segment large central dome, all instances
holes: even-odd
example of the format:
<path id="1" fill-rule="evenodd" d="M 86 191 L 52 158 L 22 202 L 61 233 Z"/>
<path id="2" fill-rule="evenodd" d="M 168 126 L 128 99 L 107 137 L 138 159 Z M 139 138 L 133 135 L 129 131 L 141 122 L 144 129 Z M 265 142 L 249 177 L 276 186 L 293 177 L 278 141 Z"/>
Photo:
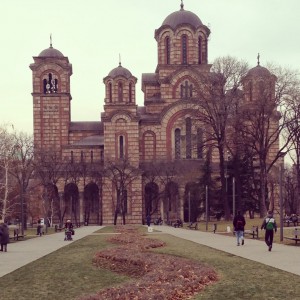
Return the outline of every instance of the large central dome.
<path id="1" fill-rule="evenodd" d="M 183 5 L 182 3 L 181 5 L 181 9 L 178 11 L 172 13 L 163 21 L 162 26 L 169 26 L 174 29 L 179 25 L 184 24 L 188 24 L 196 28 L 197 28 L 203 24 L 198 16 L 192 12 L 184 10 Z"/>

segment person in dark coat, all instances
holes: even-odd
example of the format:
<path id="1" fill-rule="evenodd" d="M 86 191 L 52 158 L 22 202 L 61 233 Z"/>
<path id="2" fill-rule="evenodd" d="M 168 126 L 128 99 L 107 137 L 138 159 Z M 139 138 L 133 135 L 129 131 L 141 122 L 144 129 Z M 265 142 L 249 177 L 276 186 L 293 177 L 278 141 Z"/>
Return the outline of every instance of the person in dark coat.
<path id="1" fill-rule="evenodd" d="M 241 244 L 244 245 L 244 229 L 246 222 L 244 217 L 241 213 L 241 211 L 238 211 L 236 216 L 234 218 L 233 223 L 234 229 L 237 239 L 237 246 L 239 246 L 241 240 Z"/>
<path id="2" fill-rule="evenodd" d="M 1 247 L 0 251 L 8 252 L 7 251 L 7 245 L 9 242 L 9 229 L 6 223 L 1 223 L 0 226 L 0 239 Z"/>
<path id="3" fill-rule="evenodd" d="M 151 217 L 149 213 L 146 218 L 147 226 L 149 227 L 151 223 Z"/>

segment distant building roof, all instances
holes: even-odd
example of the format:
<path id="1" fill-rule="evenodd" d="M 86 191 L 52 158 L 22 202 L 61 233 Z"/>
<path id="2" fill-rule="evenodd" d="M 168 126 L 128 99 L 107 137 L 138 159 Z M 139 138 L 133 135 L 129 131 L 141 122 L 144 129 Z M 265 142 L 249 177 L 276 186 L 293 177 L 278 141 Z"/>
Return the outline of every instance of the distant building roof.
<path id="1" fill-rule="evenodd" d="M 104 137 L 99 135 L 96 135 L 92 136 L 86 137 L 79 141 L 74 143 L 72 146 L 103 146 L 104 144 Z"/>
<path id="2" fill-rule="evenodd" d="M 143 73 L 142 76 L 142 83 L 158 83 L 158 74 L 156 73 Z"/>
<path id="3" fill-rule="evenodd" d="M 70 131 L 94 131 L 103 132 L 103 124 L 99 121 L 92 121 L 88 122 L 84 121 L 82 121 L 77 122 L 70 122 Z"/>

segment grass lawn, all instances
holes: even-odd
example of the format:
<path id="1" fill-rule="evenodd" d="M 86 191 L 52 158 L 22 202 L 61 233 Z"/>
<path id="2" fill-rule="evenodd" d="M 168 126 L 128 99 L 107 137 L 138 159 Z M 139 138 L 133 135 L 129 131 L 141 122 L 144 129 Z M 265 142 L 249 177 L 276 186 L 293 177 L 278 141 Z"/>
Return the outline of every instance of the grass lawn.
<path id="1" fill-rule="evenodd" d="M 90 236 L 75 242 L 13 272 L 1 278 L 0 283 L 0 299 L 10 300 L 15 299 L 21 300 L 36 299 L 48 300 L 53 299 L 61 300 L 74 299 L 79 296 L 94 293 L 98 290 L 123 283 L 131 279 L 125 276 L 117 275 L 109 271 L 97 269 L 92 266 L 92 257 L 95 252 L 105 248 L 115 246 L 106 241 L 107 233 L 111 232 L 111 226 L 99 231 L 104 233 Z M 154 250 L 159 253 L 166 253 L 171 255 L 180 256 L 196 260 L 211 266 L 220 274 L 220 281 L 208 287 L 193 299 L 214 299 L 218 300 L 227 299 L 299 299 L 300 291 L 299 276 L 282 271 L 216 250 L 164 234 L 151 234 L 153 238 L 161 239 L 168 243 L 166 247 Z"/>

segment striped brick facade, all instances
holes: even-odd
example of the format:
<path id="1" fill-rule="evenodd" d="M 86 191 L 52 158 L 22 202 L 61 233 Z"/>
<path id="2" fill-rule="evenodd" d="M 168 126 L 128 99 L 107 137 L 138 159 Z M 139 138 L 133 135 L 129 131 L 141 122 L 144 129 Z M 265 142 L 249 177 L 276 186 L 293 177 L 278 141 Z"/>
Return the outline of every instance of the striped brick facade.
<path id="1" fill-rule="evenodd" d="M 78 161 L 98 162 L 103 165 L 117 160 L 122 157 L 128 159 L 133 167 L 140 168 L 145 163 L 165 161 L 173 161 L 176 157 L 176 145 L 175 131 L 180 132 L 180 155 L 186 159 L 188 154 L 186 136 L 191 135 L 192 147 L 189 159 L 196 164 L 204 158 L 197 153 L 196 140 L 200 130 L 209 130 L 193 120 L 195 105 L 192 99 L 197 99 L 200 86 L 200 78 L 210 73 L 211 66 L 208 62 L 208 39 L 210 31 L 194 13 L 184 10 L 182 6 L 180 11 L 172 13 L 155 32 L 158 57 L 157 67 L 154 73 L 146 73 L 142 75 L 142 90 L 144 94 L 144 106 L 137 106 L 136 101 L 137 78 L 132 75 L 130 71 L 120 65 L 111 71 L 103 80 L 105 86 L 104 107 L 100 120 L 95 122 L 71 122 L 71 96 L 70 77 L 72 73 L 72 66 L 63 54 L 51 46 L 34 59 L 34 63 L 30 65 L 33 75 L 33 108 L 35 149 L 44 150 L 55 149 L 59 151 L 63 161 Z M 100 180 L 96 181 L 92 178 L 82 178 L 76 183 L 79 195 L 77 218 L 80 222 L 84 222 L 85 196 L 85 187 L 92 182 L 99 188 L 99 205 L 96 219 L 99 224 L 113 224 L 116 195 L 113 184 L 107 177 L 103 176 Z M 131 184 L 127 192 L 128 202 L 126 223 L 141 224 L 146 217 L 145 188 L 147 181 L 142 175 L 142 168 L 141 173 Z M 184 190 L 191 177 L 187 176 L 186 180 L 177 181 L 178 188 L 176 197 L 178 206 L 167 211 L 166 206 L 161 200 L 155 215 L 170 218 L 183 218 Z M 58 184 L 59 194 L 63 197 L 66 182 L 61 181 Z M 218 153 L 213 149 L 212 162 L 218 165 Z M 250 84 L 251 78 L 245 78 L 245 86 Z M 54 81 L 49 90 L 46 83 Z M 189 132 L 187 128 L 187 122 L 191 122 Z M 66 216 L 73 218 L 72 213 L 68 212 Z M 277 125 L 278 119 L 275 118 L 273 126 Z M 274 154 L 279 146 L 274 145 Z M 185 21 L 180 24 L 181 15 Z M 159 188 L 164 188 L 158 184 Z"/>

